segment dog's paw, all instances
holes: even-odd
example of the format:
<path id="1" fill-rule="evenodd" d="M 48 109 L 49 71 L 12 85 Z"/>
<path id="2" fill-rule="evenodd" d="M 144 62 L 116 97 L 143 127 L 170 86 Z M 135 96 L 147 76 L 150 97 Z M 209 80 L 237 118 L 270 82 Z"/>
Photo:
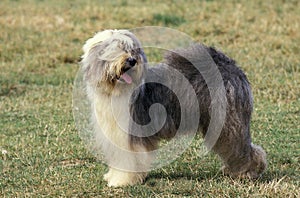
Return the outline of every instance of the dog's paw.
<path id="1" fill-rule="evenodd" d="M 109 183 L 107 185 L 110 187 L 119 187 L 128 185 L 132 185 L 132 181 L 127 178 L 112 177 L 111 176 L 107 182 Z"/>
<path id="2" fill-rule="evenodd" d="M 112 171 L 110 170 L 105 174 L 104 173 L 103 178 L 107 183 L 109 181 L 111 176 L 112 176 Z"/>
<path id="3" fill-rule="evenodd" d="M 258 171 L 252 170 L 235 171 L 231 171 L 228 167 L 223 166 L 222 169 L 221 169 L 224 175 L 227 175 L 234 179 L 236 178 L 243 179 L 256 179 L 262 175 L 257 172 Z"/>
<path id="4" fill-rule="evenodd" d="M 146 177 L 146 173 L 136 173 L 119 171 L 114 169 L 110 169 L 109 172 L 104 175 L 104 180 L 108 182 L 108 186 L 111 187 L 118 187 L 122 186 L 131 185 L 142 183 L 145 177 Z"/>

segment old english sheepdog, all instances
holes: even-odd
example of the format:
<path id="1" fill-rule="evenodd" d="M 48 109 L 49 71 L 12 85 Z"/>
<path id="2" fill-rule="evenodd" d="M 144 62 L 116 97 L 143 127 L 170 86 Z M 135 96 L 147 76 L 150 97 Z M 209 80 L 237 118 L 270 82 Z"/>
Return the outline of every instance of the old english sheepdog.
<path id="1" fill-rule="evenodd" d="M 256 178 L 260 176 L 266 168 L 267 164 L 265 151 L 259 146 L 252 144 L 250 133 L 250 124 L 253 102 L 251 88 L 246 76 L 233 60 L 214 48 L 197 43 L 192 44 L 186 47 L 167 51 L 161 63 L 150 66 L 140 42 L 134 34 L 127 30 L 105 30 L 88 39 L 83 47 L 84 54 L 82 55 L 81 68 L 84 74 L 83 78 L 86 85 L 86 92 L 91 105 L 91 121 L 95 135 L 97 144 L 103 155 L 109 167 L 109 171 L 103 176 L 110 186 L 118 186 L 131 185 L 143 182 L 156 157 L 153 151 L 159 149 L 161 141 L 170 141 L 176 136 L 179 129 L 183 131 L 179 136 L 186 136 L 197 123 L 196 128 L 205 139 L 217 135 L 216 141 L 208 144 L 213 152 L 217 153 L 224 164 L 223 171 L 233 177 L 241 177 Z M 209 125 L 213 123 L 212 116 L 217 117 L 222 114 L 222 110 L 225 116 L 219 133 L 215 134 L 213 130 L 209 130 Z M 221 74 L 223 91 L 213 83 L 215 73 Z M 213 69 L 210 63 L 202 58 L 208 55 L 215 65 L 217 70 Z M 214 104 L 220 105 L 220 113 L 212 113 Z M 209 78 L 205 78 L 208 74 Z"/>

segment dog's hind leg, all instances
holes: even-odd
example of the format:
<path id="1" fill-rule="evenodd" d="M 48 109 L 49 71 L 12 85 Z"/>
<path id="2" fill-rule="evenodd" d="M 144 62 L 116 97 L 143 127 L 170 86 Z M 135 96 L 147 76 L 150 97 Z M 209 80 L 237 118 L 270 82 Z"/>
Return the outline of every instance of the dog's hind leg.
<path id="1" fill-rule="evenodd" d="M 265 151 L 259 146 L 255 145 L 251 143 L 250 128 L 250 123 L 252 108 L 252 97 L 244 97 L 241 101 L 241 97 L 245 96 L 245 94 L 250 94 L 244 91 L 243 96 L 236 95 L 232 86 L 228 83 L 227 90 L 227 99 L 228 103 L 226 113 L 226 117 L 225 122 L 220 135 L 216 143 L 213 148 L 213 151 L 217 153 L 221 158 L 224 164 L 223 169 L 224 173 L 228 174 L 234 177 L 242 177 L 255 178 L 259 177 L 266 168 L 267 164 Z"/>
<path id="2" fill-rule="evenodd" d="M 216 144 L 213 148 L 213 151 L 219 155 L 222 160 L 224 164 L 223 168 L 223 172 L 233 177 L 247 177 L 253 179 L 259 177 L 266 168 L 267 164 L 266 159 L 266 154 L 264 150 L 259 146 L 252 144 L 250 138 L 248 130 L 243 127 L 240 127 L 231 125 L 230 127 L 226 125 Z"/>

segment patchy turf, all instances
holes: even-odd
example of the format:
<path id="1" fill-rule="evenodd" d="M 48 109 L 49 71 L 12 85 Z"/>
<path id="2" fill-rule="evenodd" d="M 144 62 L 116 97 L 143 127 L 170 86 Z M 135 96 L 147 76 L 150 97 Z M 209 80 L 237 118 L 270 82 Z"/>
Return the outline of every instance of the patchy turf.
<path id="1" fill-rule="evenodd" d="M 143 1 L 139 2 L 122 0 L 109 2 L 95 1 L 46 1 L 38 0 L 16 1 L 1 0 L 0 6 L 0 197 L 38 197 L 45 196 L 56 197 L 60 196 L 77 197 L 113 196 L 164 197 L 202 196 L 215 197 L 299 197 L 300 180 L 299 176 L 300 110 L 300 4 L 298 0 L 283 1 L 279 0 L 269 1 L 210 1 Z M 255 111 L 252 124 L 253 141 L 263 146 L 268 153 L 269 167 L 263 177 L 256 181 L 236 180 L 223 176 L 219 170 L 221 165 L 214 154 L 199 158 L 195 149 L 200 140 L 196 139 L 192 146 L 184 155 L 167 167 L 151 172 L 144 185 L 120 188 L 108 188 L 101 177 L 108 168 L 97 162 L 93 156 L 87 152 L 77 133 L 72 114 L 72 86 L 77 71 L 83 42 L 97 31 L 110 28 L 133 28 L 148 25 L 158 25 L 167 26 L 189 34 L 196 40 L 221 49 L 236 60 L 247 74 L 252 85 L 255 101 Z"/>

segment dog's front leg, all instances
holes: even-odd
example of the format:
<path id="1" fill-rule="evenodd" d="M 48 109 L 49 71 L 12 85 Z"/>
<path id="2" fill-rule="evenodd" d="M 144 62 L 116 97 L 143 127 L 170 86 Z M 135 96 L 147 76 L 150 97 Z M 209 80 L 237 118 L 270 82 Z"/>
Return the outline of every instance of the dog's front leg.
<path id="1" fill-rule="evenodd" d="M 114 187 L 130 185 L 139 184 L 143 182 L 147 175 L 147 172 L 151 169 L 151 165 L 154 159 L 154 155 L 151 151 L 150 147 L 146 147 L 145 145 L 133 145 L 129 147 L 130 152 L 126 153 L 126 155 L 120 153 L 120 155 L 114 159 L 119 161 L 122 160 L 122 166 L 118 166 L 110 167 L 108 172 L 104 176 L 104 180 L 108 182 L 108 186 L 112 186 Z M 118 162 L 115 160 L 115 164 Z"/>

